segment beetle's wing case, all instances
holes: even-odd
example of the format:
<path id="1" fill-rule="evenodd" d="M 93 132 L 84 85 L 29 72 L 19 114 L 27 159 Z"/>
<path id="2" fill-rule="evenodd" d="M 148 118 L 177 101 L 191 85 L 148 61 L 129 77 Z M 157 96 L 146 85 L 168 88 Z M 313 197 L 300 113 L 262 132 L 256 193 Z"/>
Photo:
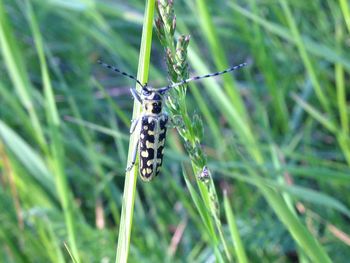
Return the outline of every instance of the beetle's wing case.
<path id="1" fill-rule="evenodd" d="M 165 144 L 166 132 L 166 127 L 168 120 L 167 114 L 163 113 L 158 115 L 146 115 L 142 116 L 141 121 L 141 126 L 139 144 L 139 158 L 140 162 L 139 167 L 139 171 L 142 179 L 147 181 L 151 180 L 154 176 L 158 175 L 162 164 L 164 144 Z"/>
<path id="2" fill-rule="evenodd" d="M 156 176 L 159 174 L 162 164 L 163 160 L 163 156 L 165 144 L 166 135 L 167 129 L 168 115 L 164 113 L 159 117 L 158 121 L 159 123 L 159 132 L 157 150 L 157 155 Z"/>

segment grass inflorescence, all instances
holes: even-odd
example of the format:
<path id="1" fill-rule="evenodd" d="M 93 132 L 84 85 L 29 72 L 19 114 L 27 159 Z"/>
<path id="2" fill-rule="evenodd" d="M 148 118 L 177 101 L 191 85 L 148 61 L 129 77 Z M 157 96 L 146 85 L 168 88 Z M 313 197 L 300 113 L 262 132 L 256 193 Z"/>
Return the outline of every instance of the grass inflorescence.
<path id="1" fill-rule="evenodd" d="M 215 250 L 217 250 L 217 260 L 220 261 L 224 258 L 229 261 L 233 260 L 228 249 L 227 244 L 222 232 L 222 227 L 220 219 L 220 209 L 217 195 L 211 174 L 207 167 L 207 159 L 200 144 L 203 137 L 203 126 L 202 121 L 199 115 L 195 115 L 191 118 L 188 112 L 186 104 L 186 94 L 187 84 L 178 87 L 168 95 L 168 107 L 179 134 L 183 140 L 185 148 L 191 160 L 192 167 L 201 196 L 201 200 L 198 199 L 194 202 L 201 202 L 201 206 L 197 203 L 197 208 L 201 214 L 203 222 L 206 226 L 208 236 Z M 177 83 L 188 78 L 187 50 L 190 40 L 190 36 L 183 35 L 175 40 L 174 35 L 176 27 L 176 17 L 174 14 L 173 6 L 174 2 L 170 0 L 158 0 L 157 5 L 158 17 L 156 20 L 156 26 L 158 37 L 166 52 L 166 62 L 171 83 Z M 224 255 L 221 255 L 219 246 L 220 241 L 224 248 Z M 194 188 L 191 192 L 193 199 L 196 194 Z M 192 183 L 185 177 L 187 185 Z M 216 231 L 220 234 L 216 234 L 213 224 L 216 226 Z"/>

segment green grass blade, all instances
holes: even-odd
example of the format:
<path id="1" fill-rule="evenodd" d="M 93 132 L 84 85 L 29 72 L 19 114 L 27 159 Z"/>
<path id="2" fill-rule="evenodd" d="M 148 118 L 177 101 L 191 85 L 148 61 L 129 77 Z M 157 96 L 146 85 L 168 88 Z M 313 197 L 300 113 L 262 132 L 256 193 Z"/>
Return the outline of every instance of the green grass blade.
<path id="1" fill-rule="evenodd" d="M 344 17 L 345 23 L 347 27 L 348 32 L 350 33 L 350 10 L 349 5 L 347 0 L 339 0 L 339 2 L 341 9 L 342 12 Z"/>
<path id="2" fill-rule="evenodd" d="M 208 9 L 209 5 L 208 1 L 204 0 L 196 0 L 196 8 L 198 12 L 198 17 L 203 34 L 209 45 L 211 51 L 210 53 L 214 60 L 218 70 L 222 70 L 228 68 L 229 64 L 227 61 L 227 57 L 222 46 L 216 31 L 216 28 L 212 20 L 210 13 Z M 222 76 L 224 87 L 227 94 L 232 102 L 238 113 L 242 119 L 246 119 L 246 111 L 243 105 L 242 99 L 236 84 L 235 83 L 232 74 L 227 74 Z"/>
<path id="3" fill-rule="evenodd" d="M 46 144 L 42 127 L 40 123 L 38 115 L 35 109 L 33 100 L 32 95 L 30 92 L 31 85 L 29 79 L 29 77 L 25 69 L 23 60 L 22 59 L 22 55 L 14 37 L 2 0 L 0 0 L 0 46 L 5 62 L 8 71 L 14 86 L 21 102 L 27 111 L 32 124 L 31 131 L 35 139 L 43 149 L 45 152 L 46 148 Z"/>
<path id="4" fill-rule="evenodd" d="M 78 250 L 75 225 L 76 220 L 74 213 L 72 196 L 68 186 L 66 175 L 64 169 L 64 151 L 61 130 L 61 124 L 57 109 L 56 104 L 45 57 L 41 34 L 35 17 L 30 2 L 26 0 L 26 9 L 28 18 L 34 38 L 37 52 L 39 57 L 43 85 L 45 98 L 45 108 L 47 120 L 49 127 L 49 132 L 51 141 L 50 154 L 51 156 L 47 158 L 54 175 L 57 191 L 64 211 L 64 215 L 68 234 L 69 243 L 72 253 L 72 255 L 75 261 L 80 262 L 80 258 Z"/>
<path id="5" fill-rule="evenodd" d="M 231 205 L 226 192 L 224 192 L 224 204 L 225 212 L 228 223 L 231 236 L 232 239 L 234 243 L 234 246 L 237 258 L 239 263 L 247 263 L 249 262 L 244 249 L 238 229 L 234 215 L 234 214 L 231 208 Z"/>
<path id="6" fill-rule="evenodd" d="M 331 260 L 319 243 L 311 234 L 299 220 L 296 216 L 288 207 L 283 200 L 280 195 L 273 190 L 267 188 L 259 186 L 259 187 L 262 192 L 270 205 L 291 234 L 295 240 L 305 253 L 309 256 L 312 261 L 317 262 L 328 263 L 332 262 Z"/>
<path id="7" fill-rule="evenodd" d="M 319 111 L 309 104 L 304 101 L 298 96 L 294 94 L 292 96 L 295 101 L 306 111 L 316 120 L 321 124 L 327 129 L 332 132 L 335 133 L 337 132 L 337 128 L 335 124 L 330 120 L 326 117 L 322 115 Z"/>
<path id="8" fill-rule="evenodd" d="M 190 193 L 192 200 L 194 203 L 201 217 L 203 223 L 204 223 L 207 230 L 209 240 L 208 240 L 212 245 L 214 252 L 216 256 L 216 260 L 218 260 L 218 262 L 224 262 L 222 256 L 218 247 L 219 241 L 218 243 L 218 238 L 214 228 L 209 210 L 206 206 L 210 203 L 209 199 L 206 205 L 203 200 L 202 200 L 189 180 L 184 168 L 183 169 L 183 174 L 186 184 L 187 187 Z M 206 192 L 202 190 L 202 194 Z"/>
<path id="9" fill-rule="evenodd" d="M 120 140 L 127 141 L 129 137 L 129 136 L 124 133 L 101 126 L 87 121 L 68 116 L 65 116 L 65 120 L 73 123 L 91 130 L 104 134 L 108 135 Z"/>
<path id="10" fill-rule="evenodd" d="M 308 54 L 304 43 L 291 11 L 289 5 L 286 0 L 279 0 L 285 15 L 292 34 L 296 42 L 301 57 L 307 70 L 314 88 L 316 94 L 321 104 L 326 112 L 330 113 L 330 109 L 329 102 L 319 80 L 318 76 L 316 74 L 316 70 Z"/>
<path id="11" fill-rule="evenodd" d="M 302 44 L 309 53 L 317 56 L 333 63 L 341 63 L 346 69 L 350 70 L 350 59 L 343 54 L 338 53 L 334 47 L 325 45 L 324 43 L 314 41 L 306 36 L 301 36 L 302 40 Z M 292 34 L 288 29 L 281 26 L 276 23 L 271 22 L 252 13 L 236 4 L 237 3 L 230 2 L 229 5 L 233 10 L 242 15 L 248 18 L 261 26 L 268 31 L 286 40 L 297 45 L 297 39 L 294 38 Z"/>
<path id="12" fill-rule="evenodd" d="M 53 186 L 54 182 L 54 179 L 52 174 L 47 167 L 45 163 L 41 158 L 39 154 L 25 141 L 14 131 L 9 127 L 2 121 L 0 119 L 0 137 L 8 149 L 10 149 L 22 164 L 31 174 L 52 196 L 56 196 L 56 192 Z"/>
<path id="13" fill-rule="evenodd" d="M 133 219 L 133 215 L 137 177 L 138 175 L 137 162 L 132 169 L 126 173 L 123 197 L 121 220 L 119 228 L 118 241 L 116 257 L 115 263 L 128 262 L 128 257 L 130 245 L 130 238 Z M 140 51 L 138 70 L 137 78 L 143 83 L 147 82 L 149 72 L 150 56 L 152 37 L 153 18 L 154 14 L 155 4 L 155 0 L 148 0 L 146 4 Z M 136 136 L 136 132 L 130 139 L 128 157 L 128 164 L 131 162 L 133 149 L 137 139 Z M 133 119 L 138 118 L 140 113 L 140 106 L 139 104 L 135 99 L 133 115 Z"/>

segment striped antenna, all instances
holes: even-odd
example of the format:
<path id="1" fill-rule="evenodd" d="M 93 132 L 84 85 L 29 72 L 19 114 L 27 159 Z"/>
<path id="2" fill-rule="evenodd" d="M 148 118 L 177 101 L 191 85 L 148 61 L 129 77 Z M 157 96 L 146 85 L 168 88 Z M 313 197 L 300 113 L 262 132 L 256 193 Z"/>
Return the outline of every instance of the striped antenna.
<path id="1" fill-rule="evenodd" d="M 166 91 L 170 89 L 187 83 L 192 81 L 201 79 L 206 78 L 212 77 L 224 74 L 241 68 L 247 65 L 247 63 L 243 63 L 236 66 L 231 67 L 223 71 L 218 72 L 214 73 L 206 74 L 208 75 L 198 76 L 192 77 L 182 81 L 159 89 L 159 91 L 165 92 Z"/>
<path id="2" fill-rule="evenodd" d="M 144 85 L 135 77 L 134 76 L 122 71 L 115 67 L 103 62 L 100 60 L 97 61 L 97 62 L 104 67 L 109 69 L 111 70 L 119 73 L 136 81 L 142 88 L 142 89 L 146 89 L 146 86 Z"/>

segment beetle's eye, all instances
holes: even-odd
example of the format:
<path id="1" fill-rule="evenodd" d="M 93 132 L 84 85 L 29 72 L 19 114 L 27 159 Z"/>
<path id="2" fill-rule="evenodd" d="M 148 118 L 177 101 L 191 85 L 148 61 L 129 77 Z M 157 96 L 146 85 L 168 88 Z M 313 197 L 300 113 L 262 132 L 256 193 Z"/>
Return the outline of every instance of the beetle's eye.
<path id="1" fill-rule="evenodd" d="M 149 91 L 145 89 L 144 91 L 143 89 L 143 94 L 146 96 L 150 95 L 150 91 Z"/>

